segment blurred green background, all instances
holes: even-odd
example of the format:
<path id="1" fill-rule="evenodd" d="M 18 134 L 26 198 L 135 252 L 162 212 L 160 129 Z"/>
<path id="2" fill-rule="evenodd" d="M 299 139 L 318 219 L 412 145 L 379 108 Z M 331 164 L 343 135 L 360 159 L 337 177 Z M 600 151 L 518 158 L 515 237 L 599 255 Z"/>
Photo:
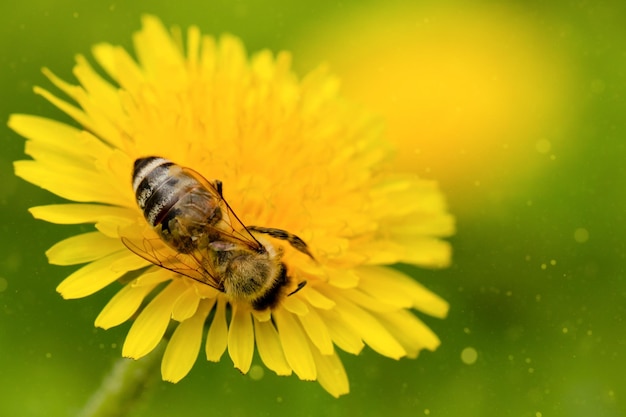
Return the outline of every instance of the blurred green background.
<path id="1" fill-rule="evenodd" d="M 189 376 L 176 385 L 159 381 L 149 388 L 146 402 L 133 416 L 207 415 L 330 416 L 626 416 L 626 269 L 626 171 L 626 5 L 622 2 L 544 2 L 540 1 L 476 2 L 299 1 L 75 1 L 31 0 L 0 5 L 2 151 L 0 155 L 0 272 L 0 416 L 74 416 L 118 359 L 128 325 L 108 331 L 93 328 L 93 320 L 115 291 L 114 287 L 82 300 L 64 301 L 53 289 L 73 269 L 47 265 L 44 250 L 82 228 L 51 225 L 31 219 L 27 207 L 58 202 L 58 198 L 12 176 L 12 161 L 23 158 L 23 140 L 5 126 L 9 114 L 19 112 L 69 120 L 32 92 L 33 85 L 50 86 L 39 70 L 45 65 L 69 81 L 75 53 L 89 54 L 91 44 L 102 41 L 131 47 L 130 34 L 139 28 L 139 16 L 146 12 L 158 15 L 167 26 L 196 24 L 206 33 L 234 33 L 242 38 L 250 52 L 266 48 L 293 51 L 295 68 L 301 75 L 323 60 L 343 79 L 346 95 L 360 101 L 387 119 L 389 136 L 405 149 L 405 168 L 439 180 L 458 222 L 453 265 L 443 272 L 404 268 L 451 304 L 447 320 L 425 319 L 443 341 L 436 353 L 425 352 L 416 360 L 392 361 L 366 350 L 358 357 L 342 355 L 351 383 L 351 394 L 334 400 L 317 385 L 265 372 L 253 378 L 239 374 L 226 356 L 219 365 L 200 359 Z M 477 354 L 475 362 L 467 359 L 467 352 Z"/>

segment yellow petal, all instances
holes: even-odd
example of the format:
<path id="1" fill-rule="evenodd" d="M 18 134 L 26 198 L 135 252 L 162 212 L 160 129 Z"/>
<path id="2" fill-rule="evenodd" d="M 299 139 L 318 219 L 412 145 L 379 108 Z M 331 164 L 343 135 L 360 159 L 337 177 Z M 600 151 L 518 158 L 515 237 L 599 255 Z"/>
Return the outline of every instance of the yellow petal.
<path id="1" fill-rule="evenodd" d="M 356 305 L 363 307 L 367 310 L 378 313 L 379 312 L 383 312 L 396 311 L 399 307 L 389 304 L 372 296 L 364 292 L 359 289 L 351 289 L 341 292 L 342 296 Z"/>
<path id="2" fill-rule="evenodd" d="M 371 265 L 388 265 L 401 262 L 432 268 L 441 268 L 449 265 L 451 257 L 451 248 L 449 244 L 436 238 L 417 236 L 409 237 L 394 237 L 393 240 L 385 240 L 381 239 L 364 242 L 355 245 L 353 249 L 366 256 L 367 260 L 364 264 Z"/>
<path id="3" fill-rule="evenodd" d="M 143 268 L 152 264 L 148 261 L 142 258 L 133 252 L 129 251 L 126 247 L 127 256 L 119 259 L 116 261 L 111 263 L 110 267 L 112 271 L 124 271 L 122 272 L 132 271 Z"/>
<path id="4" fill-rule="evenodd" d="M 200 31 L 197 26 L 190 26 L 187 32 L 187 60 L 189 67 L 189 71 L 193 74 L 196 70 L 197 72 L 199 53 L 202 36 Z"/>
<path id="5" fill-rule="evenodd" d="M 306 335 L 296 320 L 294 315 L 282 309 L 278 309 L 273 312 L 273 316 L 276 323 L 281 344 L 287 361 L 289 365 L 300 379 L 307 380 L 315 380 L 317 376 L 315 364 Z"/>
<path id="6" fill-rule="evenodd" d="M 180 296 L 176 301 L 173 307 L 172 314 L 172 319 L 182 322 L 193 316 L 196 312 L 200 301 L 200 297 L 199 297 L 195 288 L 195 284 L 191 284 Z"/>
<path id="7" fill-rule="evenodd" d="M 45 140 L 30 140 L 26 142 L 25 153 L 40 162 L 44 162 L 48 166 L 54 165 L 61 167 L 65 170 L 69 167 L 74 167 L 85 170 L 94 170 L 93 161 L 99 157 L 105 156 L 111 153 L 111 149 L 106 146 L 97 138 L 90 133 L 85 131 L 74 133 L 75 138 L 65 138 L 65 142 L 68 142 L 74 146 L 69 150 L 64 147 L 60 147 L 55 143 L 51 143 Z"/>
<path id="8" fill-rule="evenodd" d="M 382 355 L 397 359 L 406 355 L 405 351 L 398 341 L 394 338 L 374 316 L 346 299 L 335 297 L 335 301 L 337 305 L 336 309 L 342 317 L 360 336 L 371 348 Z"/>
<path id="9" fill-rule="evenodd" d="M 91 100 L 100 104 L 99 111 L 105 114 L 111 120 L 124 120 L 124 113 L 123 109 L 120 105 L 119 98 L 119 90 L 101 76 L 93 68 L 84 56 L 78 55 L 76 59 L 77 63 L 73 72 L 80 84 L 88 94 Z M 121 148 L 120 144 L 115 144 L 116 148 Z"/>
<path id="10" fill-rule="evenodd" d="M 371 190 L 371 195 L 375 198 L 377 214 L 387 217 L 391 220 L 404 220 L 408 216 L 413 216 L 413 221 L 408 222 L 410 225 L 420 221 L 421 218 L 443 214 L 445 211 L 445 201 L 441 193 L 439 192 L 437 183 L 433 181 L 423 180 L 407 175 L 393 175 L 381 182 Z"/>
<path id="11" fill-rule="evenodd" d="M 321 309 L 327 310 L 332 309 L 335 305 L 334 301 L 328 298 L 323 295 L 310 285 L 308 285 L 300 292 L 303 297 L 307 300 L 307 302 L 316 308 Z"/>
<path id="12" fill-rule="evenodd" d="M 125 285 L 107 304 L 95 320 L 95 326 L 106 329 L 116 326 L 131 318 L 134 313 L 138 310 L 146 296 L 155 288 L 158 283 L 152 283 L 154 284 L 137 287 L 130 284 Z"/>
<path id="13" fill-rule="evenodd" d="M 179 381 L 188 374 L 196 360 L 200 349 L 204 324 L 208 314 L 213 305 L 212 301 L 207 301 L 201 304 L 194 315 L 178 325 L 171 338 L 164 354 L 161 366 L 161 371 L 163 380 L 175 383 Z"/>
<path id="14" fill-rule="evenodd" d="M 228 344 L 228 328 L 226 320 L 226 303 L 222 297 L 219 297 L 217 301 L 217 305 L 213 319 L 207 335 L 205 350 L 208 361 L 219 362 Z"/>
<path id="15" fill-rule="evenodd" d="M 42 72 L 54 85 L 56 87 L 81 106 L 86 97 L 85 91 L 83 87 L 79 85 L 74 85 L 67 82 L 57 76 L 48 68 L 43 68 Z"/>
<path id="16" fill-rule="evenodd" d="M 215 39 L 213 37 L 204 35 L 201 40 L 201 45 L 199 59 L 200 62 L 199 67 L 203 78 L 208 79 L 212 78 L 216 68 L 217 56 L 217 52 L 216 54 L 217 47 Z"/>
<path id="17" fill-rule="evenodd" d="M 324 389 L 336 398 L 342 395 L 349 393 L 349 383 L 348 378 L 342 363 L 338 356 L 334 353 L 327 355 L 320 354 L 314 347 L 312 350 L 317 369 L 318 381 Z"/>
<path id="18" fill-rule="evenodd" d="M 360 289 L 374 297 L 388 304 L 406 308 L 414 307 L 423 312 L 430 315 L 441 318 L 445 317 L 448 311 L 448 303 L 444 300 L 420 284 L 404 274 L 391 268 L 370 266 L 359 268 L 358 273 L 361 278 Z"/>
<path id="19" fill-rule="evenodd" d="M 104 172 L 109 179 L 109 187 L 116 189 L 125 202 L 125 206 L 130 208 L 137 213 L 139 212 L 136 204 L 136 200 L 130 179 L 134 161 L 133 157 L 120 150 L 116 149 L 104 156 L 102 156 L 95 161 L 95 165 L 100 172 Z"/>
<path id="20" fill-rule="evenodd" d="M 73 169 L 69 169 L 65 171 L 60 171 L 57 166 L 48 166 L 36 161 L 16 161 L 14 164 L 15 174 L 23 179 L 66 199 L 79 202 L 96 202 L 121 206 L 127 205 L 128 201 L 124 199 L 116 192 L 107 187 L 102 187 L 102 184 L 107 184 L 107 178 L 102 176 L 98 173 L 91 171 Z"/>
<path id="21" fill-rule="evenodd" d="M 62 265 L 71 265 L 89 262 L 111 254 L 125 248 L 119 239 L 111 239 L 98 232 L 91 232 L 74 236 L 57 243 L 50 248 L 46 253 L 48 259 L 51 264 Z"/>
<path id="22" fill-rule="evenodd" d="M 10 115 L 8 126 L 21 135 L 30 140 L 26 143 L 37 144 L 67 155 L 84 156 L 85 152 L 81 145 L 83 144 L 80 139 L 82 131 L 72 126 L 50 119 L 38 116 L 19 114 Z M 85 160 L 81 158 L 74 158 L 72 164 L 84 167 L 91 161 L 89 159 Z"/>
<path id="23" fill-rule="evenodd" d="M 407 237 L 424 236 L 438 236 L 440 237 L 452 235 L 455 229 L 455 221 L 454 217 L 442 211 L 435 213 L 426 213 L 418 219 L 410 222 L 405 220 L 389 226 L 389 230 L 392 235 L 400 237 L 403 236 Z"/>
<path id="24" fill-rule="evenodd" d="M 95 44 L 92 50 L 94 57 L 100 66 L 102 66 L 109 76 L 119 83 L 122 90 L 132 93 L 136 93 L 140 85 L 145 85 L 143 72 L 124 48 L 117 46 L 113 46 L 106 43 Z"/>
<path id="25" fill-rule="evenodd" d="M 259 321 L 264 322 L 271 320 L 271 311 L 269 308 L 261 311 L 256 310 L 252 310 L 252 313 L 255 319 Z"/>
<path id="26" fill-rule="evenodd" d="M 284 299 L 282 305 L 286 310 L 294 314 L 299 315 L 304 315 L 308 313 L 309 309 L 306 304 L 302 301 L 296 296 L 289 296 Z"/>
<path id="27" fill-rule="evenodd" d="M 85 99 L 80 101 L 81 107 L 94 119 L 94 123 L 98 126 L 99 130 L 95 133 L 101 138 L 117 148 L 122 148 L 123 144 L 119 130 L 125 128 L 119 124 L 126 121 L 127 117 L 121 104 L 119 91 L 103 78 L 95 71 L 84 57 L 78 56 L 76 65 L 73 72 L 87 93 Z M 114 125 L 111 121 L 115 121 Z"/>
<path id="28" fill-rule="evenodd" d="M 231 320 L 228 333 L 228 352 L 234 364 L 235 368 L 239 369 L 243 374 L 247 373 L 250 367 L 254 350 L 254 337 L 252 323 L 252 318 L 249 310 L 234 303 Z"/>
<path id="29" fill-rule="evenodd" d="M 401 262 L 432 268 L 442 268 L 450 266 L 452 249 L 450 243 L 434 238 L 421 238 L 413 236 L 403 238 L 399 237 L 395 237 L 395 241 L 404 248 L 407 248 L 403 255 L 398 261 Z"/>
<path id="30" fill-rule="evenodd" d="M 357 355 L 361 352 L 364 346 L 362 339 L 357 331 L 346 323 L 346 321 L 341 317 L 337 311 L 333 309 L 328 311 L 324 310 L 319 312 L 328 330 L 330 337 L 337 346 L 346 352 Z"/>
<path id="31" fill-rule="evenodd" d="M 122 250 L 90 263 L 75 272 L 69 276 L 57 287 L 57 291 L 66 299 L 81 298 L 92 294 L 105 287 L 126 273 L 129 270 L 117 269 L 112 269 L 111 265 L 119 261 L 128 259 L 130 257 L 137 257 L 127 250 Z"/>
<path id="32" fill-rule="evenodd" d="M 440 341 L 436 334 L 421 321 L 410 312 L 405 310 L 401 310 L 391 313 L 382 313 L 378 317 L 381 322 L 394 336 L 402 345 L 407 352 L 407 356 L 415 358 L 420 350 L 424 348 L 433 351 L 440 345 Z"/>
<path id="33" fill-rule="evenodd" d="M 162 338 L 169 324 L 173 305 L 175 301 L 186 288 L 186 285 L 179 280 L 174 280 L 153 299 L 143 310 L 139 315 L 133 324 L 126 338 L 122 351 L 122 355 L 129 358 L 138 359 L 144 356 L 153 350 Z"/>
<path id="34" fill-rule="evenodd" d="M 359 277 L 353 270 L 349 269 L 334 269 L 329 269 L 328 276 L 329 274 L 329 283 L 336 287 L 344 289 L 349 288 L 354 288 L 358 285 L 359 281 Z"/>
<path id="35" fill-rule="evenodd" d="M 318 313 L 314 308 L 309 308 L 307 314 L 299 315 L 297 316 L 303 328 L 311 341 L 323 355 L 328 355 L 333 354 L 334 350 L 333 343 L 326 325 Z"/>
<path id="36" fill-rule="evenodd" d="M 28 209 L 34 218 L 58 224 L 70 224 L 93 223 L 104 217 L 109 217 L 119 219 L 134 219 L 137 215 L 136 211 L 130 209 L 105 205 L 91 204 L 58 204 L 56 205 L 39 206 Z"/>
<path id="37" fill-rule="evenodd" d="M 165 28 L 159 19 L 152 16 L 144 16 L 142 19 L 142 31 L 134 34 L 134 42 L 135 50 L 142 68 L 148 76 L 157 82 L 164 91 L 170 91 L 182 88 L 186 84 L 188 75 L 184 62 L 182 52 L 173 41 L 172 37 Z"/>
<path id="38" fill-rule="evenodd" d="M 236 78 L 242 77 L 243 73 L 248 70 L 248 57 L 244 46 L 240 39 L 231 35 L 225 34 L 220 37 L 219 41 L 218 60 L 220 61 L 222 74 L 219 75 L 228 76 Z"/>
<path id="39" fill-rule="evenodd" d="M 141 228 L 140 224 L 144 224 L 148 227 L 146 222 L 137 224 L 137 222 L 129 219 L 121 219 L 113 217 L 102 217 L 96 222 L 95 227 L 97 230 L 106 236 L 113 238 L 128 237 L 127 231 L 131 228 L 135 231 Z"/>
<path id="40" fill-rule="evenodd" d="M 171 271 L 158 267 L 154 266 L 135 279 L 131 284 L 133 287 L 148 286 L 153 286 L 160 283 L 165 281 L 170 280 L 177 275 Z"/>
<path id="41" fill-rule="evenodd" d="M 266 366 L 278 375 L 291 375 L 292 371 L 285 357 L 280 341 L 278 333 L 272 322 L 268 321 L 260 321 L 255 318 L 254 323 L 255 337 L 259 355 Z"/>
<path id="42" fill-rule="evenodd" d="M 401 273 L 390 268 L 370 266 L 372 267 L 359 267 L 356 271 L 360 278 L 359 289 L 373 297 L 387 304 L 403 308 L 409 308 L 413 306 L 413 299 L 411 292 L 414 288 L 402 281 L 398 277 Z"/>
<path id="43" fill-rule="evenodd" d="M 81 125 L 90 131 L 96 131 L 96 129 L 88 115 L 81 109 L 72 105 L 65 101 L 58 98 L 43 88 L 35 87 L 34 89 L 35 93 L 40 95 L 56 107 L 68 115 Z M 45 73 L 54 83 L 54 77 L 51 72 L 46 70 Z"/>

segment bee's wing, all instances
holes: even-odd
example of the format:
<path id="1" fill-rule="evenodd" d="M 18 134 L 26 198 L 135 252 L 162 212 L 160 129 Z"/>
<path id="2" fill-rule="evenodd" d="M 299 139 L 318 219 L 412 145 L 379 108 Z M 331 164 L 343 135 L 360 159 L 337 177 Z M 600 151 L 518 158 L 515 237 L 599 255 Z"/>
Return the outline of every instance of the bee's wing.
<path id="1" fill-rule="evenodd" d="M 211 266 L 209 262 L 203 261 L 203 257 L 199 253 L 185 254 L 176 252 L 168 246 L 158 237 L 148 237 L 144 236 L 136 239 L 132 239 L 125 237 L 120 238 L 124 245 L 133 252 L 153 264 L 181 275 L 185 276 L 212 287 L 223 292 L 223 287 L 216 274 L 210 270 Z"/>
<path id="2" fill-rule="evenodd" d="M 212 228 L 217 232 L 225 237 L 229 241 L 235 241 L 255 251 L 259 251 L 265 248 L 250 232 L 237 216 L 231 208 L 215 185 L 210 182 L 197 172 L 187 167 L 182 167 L 183 171 L 194 178 L 208 190 L 219 203 L 221 208 L 226 211 L 227 216 L 223 216 L 224 223 L 228 226 L 225 228 Z"/>

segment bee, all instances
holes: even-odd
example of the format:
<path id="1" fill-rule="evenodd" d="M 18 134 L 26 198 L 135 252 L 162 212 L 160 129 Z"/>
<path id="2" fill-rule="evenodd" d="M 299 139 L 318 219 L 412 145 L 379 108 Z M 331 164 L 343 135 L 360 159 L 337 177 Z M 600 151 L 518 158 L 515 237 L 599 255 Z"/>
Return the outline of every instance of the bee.
<path id="1" fill-rule="evenodd" d="M 300 282 L 290 294 L 286 288 L 293 286 L 282 258 L 283 254 L 282 248 L 274 246 L 265 236 L 284 240 L 300 252 L 313 259 L 308 247 L 301 238 L 284 230 L 264 227 L 244 226 L 223 197 L 223 189 L 221 180 L 209 181 L 192 169 L 178 165 L 162 157 L 152 156 L 135 160 L 132 178 L 132 184 L 138 206 L 142 211 L 147 222 L 158 235 L 159 239 L 145 237 L 141 242 L 122 238 L 125 245 L 133 252 L 156 265 L 188 277 L 219 290 L 234 300 L 248 302 L 256 311 L 273 307 L 284 294 L 290 295 L 300 290 L 307 282 Z"/>

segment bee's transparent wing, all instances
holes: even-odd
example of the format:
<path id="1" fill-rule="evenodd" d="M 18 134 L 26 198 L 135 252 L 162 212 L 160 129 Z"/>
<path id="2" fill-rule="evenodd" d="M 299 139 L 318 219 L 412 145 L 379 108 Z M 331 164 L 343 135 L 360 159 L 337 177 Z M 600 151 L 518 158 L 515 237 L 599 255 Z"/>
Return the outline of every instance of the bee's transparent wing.
<path id="1" fill-rule="evenodd" d="M 177 252 L 168 246 L 159 237 L 148 237 L 144 236 L 136 239 L 132 239 L 125 237 L 121 238 L 122 242 L 129 250 L 153 264 L 176 273 L 190 278 L 201 283 L 208 285 L 220 291 L 224 291 L 221 283 L 217 278 L 215 273 L 210 271 L 211 267 L 209 263 L 201 256 L 197 253 L 187 254 Z"/>
<path id="2" fill-rule="evenodd" d="M 226 241 L 236 242 L 247 247 L 252 250 L 257 251 L 264 250 L 264 246 L 254 237 L 233 211 L 222 195 L 221 190 L 217 190 L 216 186 L 207 180 L 199 173 L 187 167 L 182 167 L 184 172 L 193 177 L 209 191 L 219 202 L 221 208 L 228 215 L 223 215 L 224 222 L 218 228 L 207 225 L 224 237 Z"/>

